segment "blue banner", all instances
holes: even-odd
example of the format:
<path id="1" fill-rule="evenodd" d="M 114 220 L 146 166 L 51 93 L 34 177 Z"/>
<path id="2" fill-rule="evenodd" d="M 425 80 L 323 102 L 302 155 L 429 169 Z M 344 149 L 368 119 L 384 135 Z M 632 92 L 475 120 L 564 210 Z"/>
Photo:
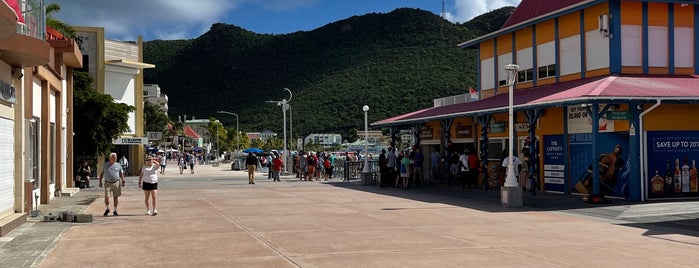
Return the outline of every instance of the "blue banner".
<path id="1" fill-rule="evenodd" d="M 629 165 L 628 151 L 629 137 L 628 132 L 609 132 L 607 133 L 599 133 L 596 140 L 598 152 L 597 156 L 592 156 L 592 133 L 578 133 L 569 135 L 570 151 L 570 160 L 569 164 L 572 183 L 571 191 L 586 194 L 592 193 L 593 177 L 593 162 L 599 165 L 600 193 L 606 195 L 624 197 L 628 197 Z"/>
<path id="2" fill-rule="evenodd" d="M 543 138 L 544 178 L 544 191 L 565 192 L 565 175 L 567 171 L 565 168 L 566 157 L 564 154 L 565 150 L 564 135 L 544 135 Z"/>

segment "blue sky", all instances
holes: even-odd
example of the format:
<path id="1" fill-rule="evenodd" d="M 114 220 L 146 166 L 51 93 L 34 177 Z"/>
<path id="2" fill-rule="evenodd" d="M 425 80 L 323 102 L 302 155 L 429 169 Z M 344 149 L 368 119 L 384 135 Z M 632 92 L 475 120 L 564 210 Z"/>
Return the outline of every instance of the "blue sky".
<path id="1" fill-rule="evenodd" d="M 354 16 L 370 13 L 387 13 L 399 8 L 406 7 L 417 8 L 432 12 L 438 15 L 442 13 L 442 0 L 200 0 L 194 1 L 176 0 L 47 0 L 46 3 L 58 3 L 62 9 L 54 16 L 70 25 L 105 27 L 106 38 L 116 40 L 136 40 L 140 34 L 147 41 L 159 39 L 167 40 L 196 38 L 207 31 L 213 23 L 221 22 L 238 26 L 257 33 L 266 34 L 282 34 L 300 31 L 309 31 L 333 22 Z M 451 22 L 462 23 L 476 16 L 503 6 L 517 6 L 521 0 L 445 0 L 445 17 Z"/>

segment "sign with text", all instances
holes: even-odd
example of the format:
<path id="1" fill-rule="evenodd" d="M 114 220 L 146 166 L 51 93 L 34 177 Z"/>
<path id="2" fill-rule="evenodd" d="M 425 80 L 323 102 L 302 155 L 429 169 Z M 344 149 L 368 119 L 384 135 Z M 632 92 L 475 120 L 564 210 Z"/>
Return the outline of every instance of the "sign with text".
<path id="1" fill-rule="evenodd" d="M 473 138 L 473 126 L 471 125 L 456 125 L 455 130 L 456 128 L 455 138 Z"/>
<path id="2" fill-rule="evenodd" d="M 566 157 L 564 153 L 565 140 L 563 135 L 544 135 L 543 140 L 544 144 L 543 148 L 544 150 L 543 154 L 544 162 L 544 190 L 546 191 L 565 192 L 565 184 L 566 164 L 565 166 Z"/>
<path id="3" fill-rule="evenodd" d="M 678 198 L 695 197 L 699 196 L 698 178 L 696 164 L 699 159 L 699 132 L 695 131 L 647 131 L 647 157 L 646 184 L 649 190 L 649 198 Z"/>
<path id="4" fill-rule="evenodd" d="M 162 132 L 147 132 L 147 136 L 149 140 L 153 141 L 154 140 L 161 140 L 162 138 Z"/>
<path id="5" fill-rule="evenodd" d="M 567 117 L 568 131 L 570 134 L 579 133 L 592 133 L 592 120 L 591 116 L 587 113 L 588 108 L 580 106 L 568 106 L 568 115 Z M 614 121 L 605 117 L 608 112 L 602 117 L 598 118 L 599 123 L 598 130 L 600 132 L 614 132 Z M 600 105 L 600 110 L 602 108 Z"/>
<path id="6" fill-rule="evenodd" d="M 505 131 L 506 123 L 504 122 L 500 122 L 498 123 L 491 123 L 490 126 L 489 132 L 492 133 L 504 133 Z"/>
<path id="7" fill-rule="evenodd" d="M 121 137 L 114 140 L 113 144 L 118 145 L 141 145 L 139 144 L 147 145 L 148 143 L 148 138 L 146 137 Z"/>

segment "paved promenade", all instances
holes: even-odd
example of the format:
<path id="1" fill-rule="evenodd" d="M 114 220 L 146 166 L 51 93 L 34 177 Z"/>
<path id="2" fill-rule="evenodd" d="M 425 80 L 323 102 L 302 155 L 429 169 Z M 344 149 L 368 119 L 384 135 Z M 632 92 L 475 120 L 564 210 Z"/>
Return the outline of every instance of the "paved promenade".
<path id="1" fill-rule="evenodd" d="M 104 207 L 101 188 L 84 189 L 73 197 L 59 197 L 40 207 L 41 215 L 69 211 L 95 214 L 94 223 L 43 222 L 31 220 L 0 239 L 0 267 L 664 267 L 697 267 L 699 263 L 699 201 L 630 204 L 618 199 L 602 206 L 581 203 L 581 197 L 546 194 L 526 196 L 523 208 L 508 208 L 501 206 L 498 191 L 462 191 L 460 187 L 430 185 L 406 190 L 360 184 L 356 181 L 303 182 L 291 176 L 282 177 L 282 182 L 271 182 L 264 173 L 256 173 L 256 185 L 248 185 L 246 172 L 231 171 L 229 165 L 217 167 L 197 165 L 194 174 L 179 174 L 171 163 L 159 183 L 158 216 L 146 216 L 143 194 L 137 187 L 137 177 L 127 177 L 127 186 L 120 200 L 119 216 L 102 217 Z"/>

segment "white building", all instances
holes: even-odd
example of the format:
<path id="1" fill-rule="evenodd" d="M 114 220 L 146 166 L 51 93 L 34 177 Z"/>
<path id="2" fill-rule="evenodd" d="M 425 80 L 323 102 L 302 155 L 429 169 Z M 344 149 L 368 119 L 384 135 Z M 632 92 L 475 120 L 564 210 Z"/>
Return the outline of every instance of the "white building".
<path id="1" fill-rule="evenodd" d="M 145 100 L 160 107 L 160 108 L 167 116 L 169 107 L 168 106 L 168 95 L 161 93 L 161 90 L 158 84 L 144 84 L 144 92 L 143 92 Z"/>
<path id="2" fill-rule="evenodd" d="M 328 148 L 333 146 L 342 144 L 342 137 L 340 134 L 322 133 L 314 133 L 309 135 L 304 139 L 304 143 L 307 144 L 312 143 L 321 145 L 324 148 Z"/>

